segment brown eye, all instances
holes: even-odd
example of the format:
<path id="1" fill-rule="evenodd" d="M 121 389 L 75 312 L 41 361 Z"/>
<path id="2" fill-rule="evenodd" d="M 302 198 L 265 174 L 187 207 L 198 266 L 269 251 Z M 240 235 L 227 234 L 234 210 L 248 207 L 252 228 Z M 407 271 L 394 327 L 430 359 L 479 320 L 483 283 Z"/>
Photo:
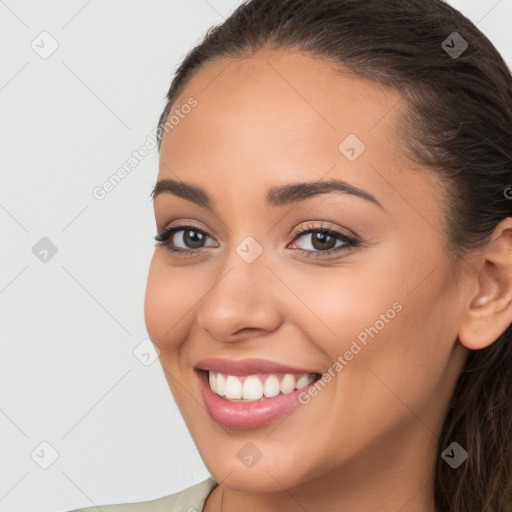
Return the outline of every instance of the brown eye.
<path id="1" fill-rule="evenodd" d="M 291 247 L 297 249 L 305 256 L 310 257 L 326 257 L 347 252 L 359 246 L 359 241 L 355 238 L 349 236 L 328 226 L 315 226 L 310 224 L 296 234 Z"/>
<path id="2" fill-rule="evenodd" d="M 296 240 L 303 240 L 301 244 L 298 243 L 299 248 L 308 251 L 327 251 L 335 248 L 338 241 L 342 242 L 341 245 L 349 241 L 341 233 L 333 234 L 324 230 L 309 230 L 308 232 L 300 234 L 296 237 Z"/>
<path id="3" fill-rule="evenodd" d="M 161 245 L 166 247 L 171 252 L 180 253 L 199 253 L 199 250 L 203 248 L 208 238 L 212 238 L 208 234 L 192 226 L 174 226 L 164 230 L 155 236 L 155 240 Z M 213 245 L 216 247 L 219 245 Z"/>
<path id="4" fill-rule="evenodd" d="M 183 233 L 180 238 L 183 244 L 188 248 L 193 248 L 191 249 L 199 248 L 203 247 L 207 235 L 197 230 L 187 229 L 186 230 L 182 230 L 175 232 L 175 234 L 179 233 Z"/>
<path id="5" fill-rule="evenodd" d="M 336 243 L 336 238 L 333 236 L 319 231 L 311 233 L 311 239 L 312 245 L 315 249 L 320 250 L 328 250 L 335 247 Z"/>

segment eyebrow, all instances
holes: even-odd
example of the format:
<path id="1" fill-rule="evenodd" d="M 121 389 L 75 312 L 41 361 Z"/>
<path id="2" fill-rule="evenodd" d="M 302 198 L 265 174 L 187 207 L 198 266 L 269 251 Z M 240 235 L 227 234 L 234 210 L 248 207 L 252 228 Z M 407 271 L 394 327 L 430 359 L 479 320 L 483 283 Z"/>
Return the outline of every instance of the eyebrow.
<path id="1" fill-rule="evenodd" d="M 339 179 L 332 179 L 328 181 L 307 182 L 287 185 L 272 188 L 267 192 L 266 201 L 267 205 L 277 207 L 295 203 L 308 199 L 321 194 L 336 192 L 351 195 L 373 203 L 382 208 L 382 206 L 376 198 L 368 192 Z M 170 179 L 163 179 L 158 180 L 151 194 L 152 199 L 163 193 L 168 193 L 192 202 L 213 212 L 215 203 L 211 197 L 205 190 L 198 186 Z"/>

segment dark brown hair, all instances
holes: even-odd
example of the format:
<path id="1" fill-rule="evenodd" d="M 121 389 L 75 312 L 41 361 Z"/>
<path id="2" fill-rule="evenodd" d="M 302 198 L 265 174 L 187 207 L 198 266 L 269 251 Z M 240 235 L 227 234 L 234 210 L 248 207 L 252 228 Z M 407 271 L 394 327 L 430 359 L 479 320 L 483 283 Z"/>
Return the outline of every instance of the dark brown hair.
<path id="1" fill-rule="evenodd" d="M 222 58 L 245 58 L 264 48 L 297 51 L 336 64 L 362 78 L 398 90 L 407 101 L 407 112 L 401 121 L 404 150 L 411 159 L 438 172 L 445 182 L 446 233 L 451 252 L 457 259 L 486 244 L 499 221 L 512 215 L 512 201 L 506 192 L 512 181 L 512 76 L 502 57 L 485 35 L 461 13 L 440 0 L 252 0 L 243 3 L 222 25 L 211 28 L 203 39 L 186 57 L 178 68 L 167 95 L 167 103 L 159 121 L 157 137 L 160 148 L 166 121 L 176 100 L 196 71 L 206 62 Z M 435 480 L 435 502 L 439 512 L 512 512 L 512 329 L 510 325 L 503 334 L 487 348 L 470 352 L 453 394 L 439 441 Z M 454 440 L 468 452 L 468 460 L 453 470 L 440 455 Z M 452 33 L 456 32 L 469 44 L 462 54 L 455 55 L 447 50 L 455 45 Z"/>

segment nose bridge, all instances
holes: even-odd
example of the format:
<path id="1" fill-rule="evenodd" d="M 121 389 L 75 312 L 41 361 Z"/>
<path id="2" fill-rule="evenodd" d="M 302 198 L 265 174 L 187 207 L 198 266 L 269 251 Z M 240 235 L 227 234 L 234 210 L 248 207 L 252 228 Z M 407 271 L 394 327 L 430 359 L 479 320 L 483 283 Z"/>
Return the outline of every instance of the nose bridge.
<path id="1" fill-rule="evenodd" d="M 263 246 L 253 236 L 246 236 L 238 245 L 234 246 L 226 257 L 214 282 L 201 303 L 198 312 L 198 323 L 216 339 L 222 341 L 229 341 L 233 334 L 242 329 L 249 328 L 266 330 L 275 328 L 279 320 L 279 314 L 269 279 L 272 279 L 272 274 L 267 267 L 267 262 Z"/>
<path id="2" fill-rule="evenodd" d="M 212 291 L 216 289 L 218 293 L 229 293 L 229 297 L 222 297 L 225 299 L 234 298 L 243 298 L 242 302 L 252 302 L 256 303 L 262 292 L 268 297 L 269 290 L 266 285 L 270 273 L 267 267 L 268 260 L 260 234 L 257 240 L 254 236 L 248 235 L 243 236 L 238 236 L 238 242 L 234 235 L 229 251 L 226 255 L 221 269 L 217 283 Z"/>

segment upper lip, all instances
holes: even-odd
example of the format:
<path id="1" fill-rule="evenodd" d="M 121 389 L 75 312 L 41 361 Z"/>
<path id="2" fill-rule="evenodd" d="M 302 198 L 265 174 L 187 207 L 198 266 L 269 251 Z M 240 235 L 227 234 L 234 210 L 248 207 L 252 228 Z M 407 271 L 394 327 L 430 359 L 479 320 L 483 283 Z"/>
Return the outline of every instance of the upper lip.
<path id="1" fill-rule="evenodd" d="M 209 370 L 230 375 L 243 376 L 252 375 L 260 373 L 286 373 L 301 374 L 318 373 L 313 370 L 304 368 L 298 368 L 268 360 L 255 358 L 243 359 L 207 358 L 199 361 L 195 366 L 196 369 L 205 370 Z"/>

